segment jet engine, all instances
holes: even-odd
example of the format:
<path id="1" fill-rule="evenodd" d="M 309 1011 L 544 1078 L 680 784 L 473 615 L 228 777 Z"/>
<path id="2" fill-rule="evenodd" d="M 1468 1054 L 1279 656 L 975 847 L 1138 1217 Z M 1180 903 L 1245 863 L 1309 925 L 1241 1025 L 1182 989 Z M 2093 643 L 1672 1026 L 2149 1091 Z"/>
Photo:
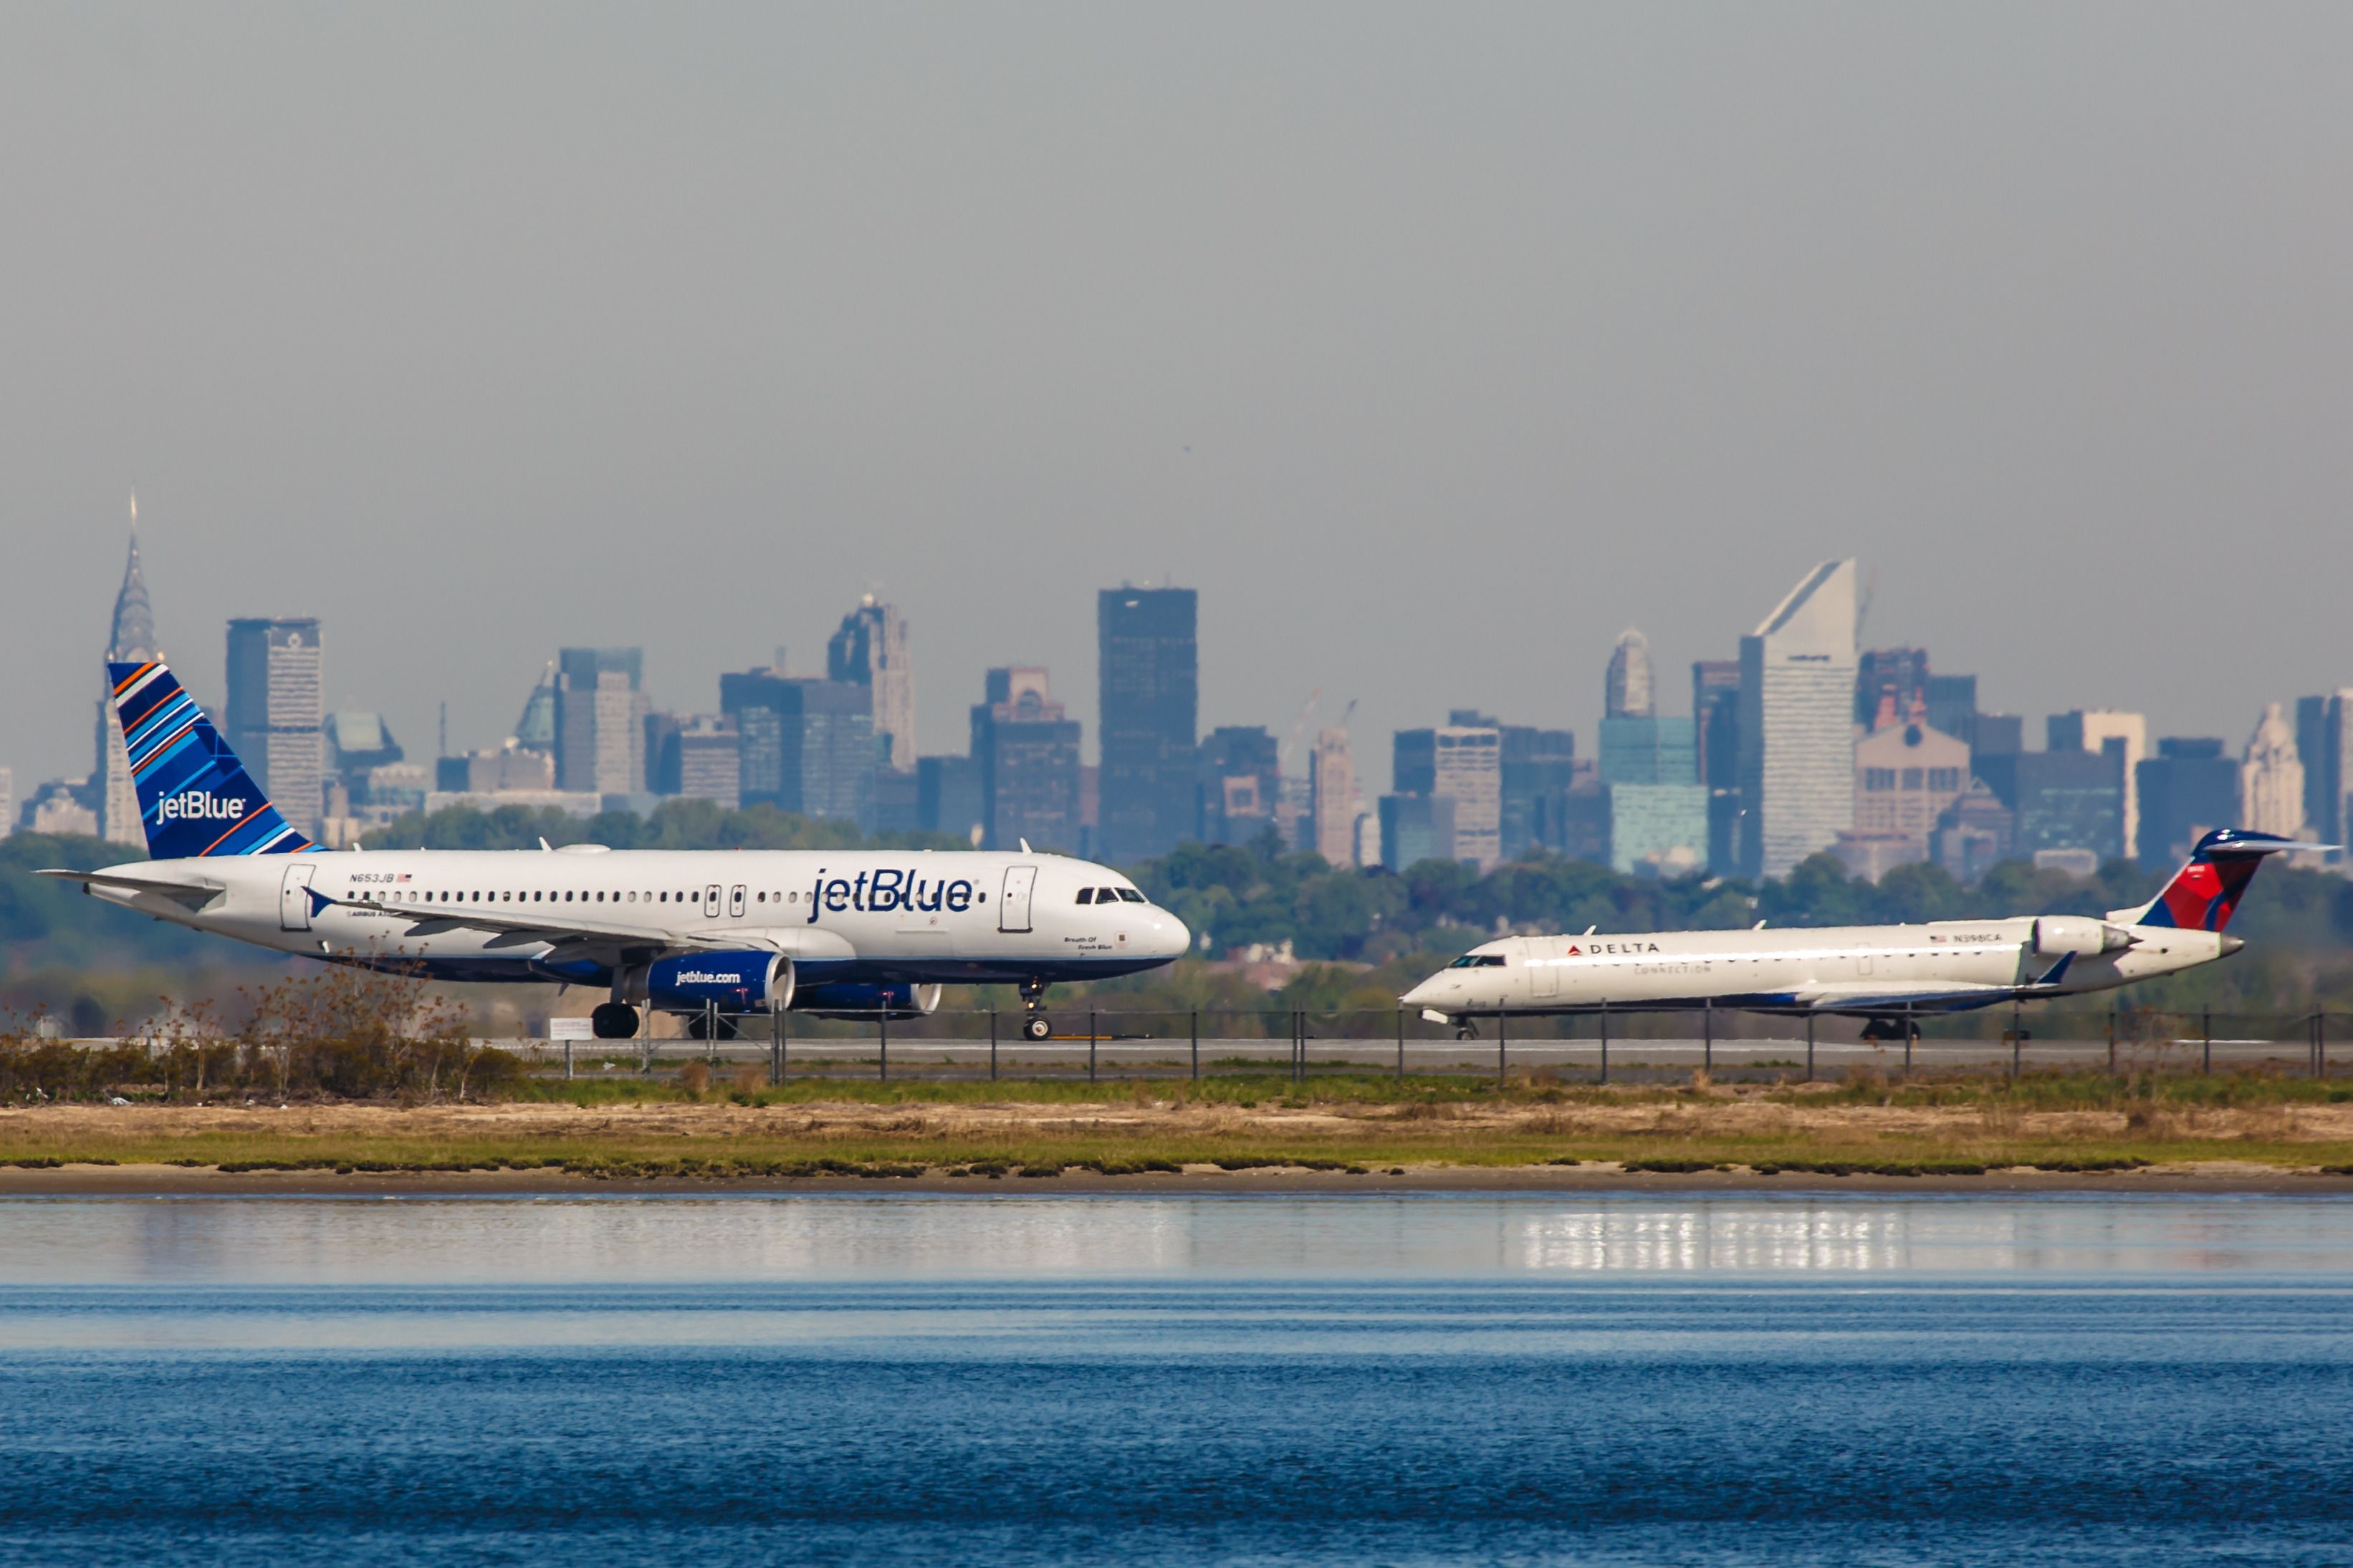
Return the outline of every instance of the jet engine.
<path id="1" fill-rule="evenodd" d="M 714 1005 L 723 1015 L 759 1012 L 791 1007 L 796 989 L 792 960 L 771 951 L 746 950 L 705 952 L 661 960 L 648 966 L 642 973 L 643 998 L 653 1007 L 665 1011 L 699 1013 Z"/>
<path id="2" fill-rule="evenodd" d="M 832 983 L 800 987 L 788 1003 L 793 1010 L 822 1017 L 863 1021 L 912 1019 L 929 1016 L 936 1010 L 943 994 L 941 985 L 895 982 L 888 983 Z"/>
<path id="3" fill-rule="evenodd" d="M 2095 919 L 2081 916 L 2045 916 L 2033 921 L 2032 949 L 2038 956 L 2057 957 L 2064 955 L 2094 956 L 2120 951 L 2131 945 L 2132 939 L 2127 931 Z"/>

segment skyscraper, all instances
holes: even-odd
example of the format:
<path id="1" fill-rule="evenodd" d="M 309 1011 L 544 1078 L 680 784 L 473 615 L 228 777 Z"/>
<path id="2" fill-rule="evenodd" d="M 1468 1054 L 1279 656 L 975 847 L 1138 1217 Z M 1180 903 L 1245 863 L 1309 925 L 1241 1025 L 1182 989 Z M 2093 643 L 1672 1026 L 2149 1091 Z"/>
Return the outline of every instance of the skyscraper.
<path id="1" fill-rule="evenodd" d="M 971 756 L 979 772 L 984 847 L 1012 850 L 1024 841 L 1038 850 L 1076 851 L 1080 837 L 1080 723 L 1066 717 L 1063 705 L 1050 697 L 1047 670 L 1036 668 L 1002 668 L 987 672 L 984 701 L 971 709 Z"/>
<path id="2" fill-rule="evenodd" d="M 2112 741 L 2122 744 L 2124 758 L 2122 812 L 2123 835 L 2120 854 L 2132 854 L 2138 841 L 2137 768 L 2147 755 L 2147 724 L 2142 714 L 2115 710 L 2076 710 L 2046 718 L 2046 745 L 2052 750 L 2102 752 Z"/>
<path id="3" fill-rule="evenodd" d="M 1354 865 L 1358 801 L 1347 730 L 1328 727 L 1319 732 L 1310 761 L 1313 830 L 1313 847 L 1328 864 L 1343 868 Z"/>
<path id="4" fill-rule="evenodd" d="M 101 696 L 97 706 L 95 781 L 100 786 L 97 792 L 100 836 L 108 841 L 136 847 L 144 846 L 144 833 L 118 711 L 101 668 Z M 131 503 L 132 531 L 125 570 L 115 605 L 106 658 L 112 662 L 144 661 L 157 657 L 151 606 L 142 574 L 137 532 L 136 494 Z"/>
<path id="5" fill-rule="evenodd" d="M 1434 795 L 1451 797 L 1453 802 L 1453 852 L 1456 858 L 1473 863 L 1482 871 L 1492 868 L 1501 859 L 1502 727 L 1467 712 L 1456 712 L 1449 725 L 1435 731 Z"/>
<path id="6" fill-rule="evenodd" d="M 1609 718 L 1642 718 L 1655 713 L 1655 694 L 1652 670 L 1646 639 L 1641 632 L 1630 628 L 1619 637 L 1607 668 L 1605 682 L 1605 715 Z"/>
<path id="7" fill-rule="evenodd" d="M 226 715 L 228 743 L 290 825 L 309 837 L 317 837 L 322 810 L 326 738 L 323 731 L 322 652 L 317 618 L 235 618 L 227 624 L 227 682 Z"/>
<path id="8" fill-rule="evenodd" d="M 739 795 L 743 805 L 765 804 L 805 816 L 870 824 L 877 753 L 871 728 L 870 689 L 855 683 L 786 677 L 770 667 L 721 676 L 721 708 L 735 723 L 740 763 Z"/>
<path id="9" fill-rule="evenodd" d="M 2299 835 L 2305 827 L 2304 766 L 2297 752 L 2295 731 L 2279 702 L 2268 703 L 2245 749 L 2242 767 L 2242 826 L 2260 832 L 2292 837 Z"/>
<path id="10" fill-rule="evenodd" d="M 556 786 L 561 790 L 603 794 L 640 794 L 646 790 L 645 721 L 649 705 L 642 686 L 642 649 L 634 647 L 573 647 L 559 650 L 555 698 Z"/>
<path id="11" fill-rule="evenodd" d="M 1743 806 L 1742 866 L 1746 875 L 1780 877 L 1808 856 L 1831 847 L 1838 833 L 1852 826 L 1856 596 L 1854 562 L 1844 559 L 1821 562 L 1741 644 L 1741 792 Z"/>
<path id="12" fill-rule="evenodd" d="M 1695 763 L 1698 781 L 1708 789 L 1707 868 L 1716 875 L 1735 875 L 1739 867 L 1740 775 L 1738 725 L 1740 700 L 1740 664 L 1736 660 L 1696 660 L 1692 667 Z"/>
<path id="13" fill-rule="evenodd" d="M 2353 794 L 2353 689 L 2339 689 L 2332 693 L 2298 699 L 2296 730 L 2299 758 L 2305 768 L 2306 820 L 2318 839 L 2333 844 L 2345 845 L 2348 827 L 2353 826 L 2353 810 L 2348 810 L 2348 795 Z M 2338 851 L 2330 858 L 2341 861 L 2347 855 Z"/>
<path id="14" fill-rule="evenodd" d="M 873 731 L 885 767 L 911 772 L 916 764 L 913 687 L 906 624 L 899 610 L 868 594 L 842 622 L 828 647 L 828 674 L 832 680 L 863 685 L 871 689 Z"/>
<path id="15" fill-rule="evenodd" d="M 1104 859 L 1122 864 L 1166 853 L 1193 831 L 1196 818 L 1196 748 L 1198 737 L 1197 593 L 1190 588 L 1102 590 L 1098 603 L 1100 691 L 1101 817 L 1098 852 Z"/>
<path id="16" fill-rule="evenodd" d="M 2146 868 L 2168 868 L 2184 858 L 2198 838 L 2214 828 L 2237 825 L 2240 812 L 2239 764 L 2227 755 L 2221 737 L 2165 737 L 2157 742 L 2157 756 L 2145 760 L 2137 770 L 2137 792 L 2140 804 L 2139 836 L 2133 849 Z"/>

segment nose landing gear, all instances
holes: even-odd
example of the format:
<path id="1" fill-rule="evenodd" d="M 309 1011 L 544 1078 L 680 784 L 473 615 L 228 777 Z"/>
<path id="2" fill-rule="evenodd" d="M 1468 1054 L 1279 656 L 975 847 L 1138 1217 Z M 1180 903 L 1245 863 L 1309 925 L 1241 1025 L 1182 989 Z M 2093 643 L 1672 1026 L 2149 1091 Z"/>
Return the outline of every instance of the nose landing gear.
<path id="1" fill-rule="evenodd" d="M 1021 982 L 1018 988 L 1025 1007 L 1025 1016 L 1019 1026 L 1021 1037 L 1033 1042 L 1041 1042 L 1051 1038 L 1052 1029 L 1050 1019 L 1042 1010 L 1042 1000 L 1048 984 L 1040 979 Z"/>

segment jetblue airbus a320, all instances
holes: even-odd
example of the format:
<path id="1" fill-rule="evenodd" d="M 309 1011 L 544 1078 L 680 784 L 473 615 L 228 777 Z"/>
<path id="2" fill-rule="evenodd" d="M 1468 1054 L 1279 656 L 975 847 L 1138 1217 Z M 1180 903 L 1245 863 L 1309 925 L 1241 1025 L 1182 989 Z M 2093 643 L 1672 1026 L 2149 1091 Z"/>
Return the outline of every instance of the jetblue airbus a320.
<path id="1" fill-rule="evenodd" d="M 91 871 L 44 870 L 128 909 L 286 952 L 457 981 L 583 984 L 609 989 L 592 1018 L 598 1037 L 633 1037 L 645 1007 L 689 1016 L 691 1031 L 733 1033 L 740 1016 L 790 1009 L 825 1016 L 908 1017 L 934 1010 L 943 983 L 1008 983 L 1019 987 L 1029 1039 L 1051 1035 L 1041 1000 L 1049 984 L 1131 973 L 1167 963 L 1188 948 L 1187 928 L 1108 868 L 1054 855 L 927 851 L 615 851 L 588 844 L 533 851 L 321 852 L 270 804 L 167 667 L 159 661 L 109 666 L 152 858 Z"/>

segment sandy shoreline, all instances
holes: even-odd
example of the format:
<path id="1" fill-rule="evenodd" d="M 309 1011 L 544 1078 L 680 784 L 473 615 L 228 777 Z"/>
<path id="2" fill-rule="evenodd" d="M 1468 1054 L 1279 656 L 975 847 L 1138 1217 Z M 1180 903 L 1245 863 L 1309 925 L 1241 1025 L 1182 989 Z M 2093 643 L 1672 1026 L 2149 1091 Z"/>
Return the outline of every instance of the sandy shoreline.
<path id="1" fill-rule="evenodd" d="M 406 1196 L 446 1198 L 512 1196 L 907 1194 L 1293 1194 L 1761 1193 L 2215 1194 L 2353 1195 L 2353 1175 L 2313 1173 L 2221 1161 L 2102 1173 L 2010 1170 L 1978 1176 L 1782 1173 L 1767 1175 L 1744 1170 L 1684 1173 L 1625 1172 L 1611 1162 L 1577 1166 L 1430 1167 L 1355 1175 L 1293 1168 L 1226 1172 L 1211 1166 L 1114 1177 L 1076 1168 L 1052 1177 L 925 1175 L 902 1178 L 729 1176 L 604 1179 L 549 1170 L 339 1173 L 319 1170 L 225 1173 L 213 1168 L 148 1164 L 0 1168 L 0 1198 L 251 1196 L 311 1197 Z"/>

